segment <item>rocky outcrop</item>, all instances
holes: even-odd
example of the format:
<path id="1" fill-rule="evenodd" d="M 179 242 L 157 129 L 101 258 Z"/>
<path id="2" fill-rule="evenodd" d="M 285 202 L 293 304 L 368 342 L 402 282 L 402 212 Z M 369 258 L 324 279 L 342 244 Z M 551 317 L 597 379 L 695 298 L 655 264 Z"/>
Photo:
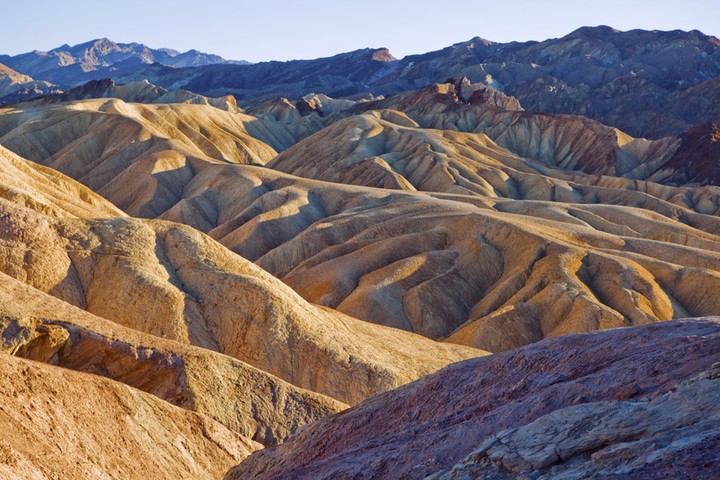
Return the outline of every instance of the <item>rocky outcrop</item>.
<path id="1" fill-rule="evenodd" d="M 715 478 L 720 461 L 714 449 L 720 440 L 718 422 L 720 415 L 720 364 L 714 364 L 709 370 L 687 381 L 679 383 L 669 392 L 652 400 L 596 402 L 563 408 L 541 417 L 521 427 L 503 431 L 485 440 L 480 447 L 450 470 L 430 476 L 428 480 L 453 480 L 482 478 L 511 479 L 523 474 L 537 477 L 546 474 L 561 478 L 589 478 L 638 479 L 659 477 L 709 479 Z"/>
<path id="2" fill-rule="evenodd" d="M 46 365 L 0 353 L 0 424 L 12 435 L 4 435 L 0 441 L 0 476 L 8 478 L 88 478 L 100 476 L 113 479 L 136 477 L 152 479 L 190 478 L 217 478 L 231 466 L 262 446 L 229 430 L 206 416 L 175 407 L 151 395 L 101 377 Z"/>
<path id="3" fill-rule="evenodd" d="M 653 176 L 665 183 L 709 185 L 720 185 L 720 127 L 714 124 L 709 124 L 696 127 L 683 134 L 680 138 L 680 147 L 663 169 Z"/>
<path id="4" fill-rule="evenodd" d="M 257 452 L 229 472 L 225 479 L 346 478 L 421 478 L 448 470 L 459 463 L 456 472 L 469 462 L 469 475 L 454 477 L 452 473 L 443 478 L 476 478 L 475 472 L 490 474 L 486 478 L 535 478 L 546 471 L 555 475 L 578 472 L 585 466 L 598 475 L 617 473 L 617 478 L 641 478 L 632 471 L 654 476 L 670 472 L 704 479 L 717 460 L 716 451 L 702 447 L 704 441 L 714 442 L 717 435 L 717 371 L 711 366 L 719 360 L 720 324 L 717 319 L 672 322 L 548 340 L 517 350 L 456 364 L 407 386 L 373 398 L 341 414 L 318 421 L 299 432 L 282 445 Z M 685 384 L 681 383 L 700 375 L 698 379 Z M 532 435 L 539 441 L 530 446 Z"/>

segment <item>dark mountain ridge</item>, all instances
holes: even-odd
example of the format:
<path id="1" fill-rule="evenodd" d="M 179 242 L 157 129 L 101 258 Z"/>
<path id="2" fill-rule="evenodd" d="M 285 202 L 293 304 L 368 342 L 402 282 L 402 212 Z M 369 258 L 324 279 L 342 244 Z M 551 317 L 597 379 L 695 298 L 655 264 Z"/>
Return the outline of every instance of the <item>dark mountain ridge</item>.
<path id="1" fill-rule="evenodd" d="M 294 99 L 319 91 L 335 98 L 363 94 L 386 95 L 415 90 L 451 77 L 465 77 L 517 98 L 525 110 L 583 115 L 621 129 L 635 136 L 654 138 L 680 134 L 695 126 L 720 122 L 717 104 L 720 92 L 720 40 L 696 30 L 651 31 L 639 30 L 621 31 L 605 26 L 579 28 L 564 37 L 542 41 L 498 43 L 477 37 L 437 51 L 395 59 L 387 49 L 363 49 L 319 59 L 249 64 L 234 64 L 219 57 L 192 51 L 180 54 L 168 49 L 153 50 L 140 44 L 119 44 L 103 39 L 72 47 L 63 46 L 48 52 L 33 52 L 13 57 L 0 57 L 0 61 L 21 73 L 60 85 L 77 84 L 109 77 L 119 83 L 147 80 L 170 91 L 181 89 L 216 97 L 233 94 L 241 104 L 254 104 L 282 96 Z"/>

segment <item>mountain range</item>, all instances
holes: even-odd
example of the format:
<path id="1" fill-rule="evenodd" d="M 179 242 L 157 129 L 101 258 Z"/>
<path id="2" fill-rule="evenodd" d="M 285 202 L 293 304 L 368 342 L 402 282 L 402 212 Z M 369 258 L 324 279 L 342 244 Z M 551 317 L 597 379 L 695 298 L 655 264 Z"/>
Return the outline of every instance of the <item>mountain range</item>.
<path id="1" fill-rule="evenodd" d="M 1 59 L 6 106 L 0 109 L 0 424 L 0 476 L 11 478 L 403 478 L 407 479 L 536 478 L 716 478 L 720 464 L 720 213 L 719 40 L 696 32 L 617 31 L 606 27 L 585 27 L 557 40 L 500 44 L 477 38 L 434 52 L 397 59 L 386 49 L 364 49 L 323 59 L 241 65 L 192 51 L 185 54 L 104 40 Z"/>
<path id="2" fill-rule="evenodd" d="M 720 121 L 717 115 L 720 84 L 720 40 L 697 31 L 621 31 L 602 26 L 581 28 L 561 38 L 543 41 L 496 43 L 477 37 L 438 51 L 397 59 L 386 49 L 365 49 L 320 59 L 250 64 L 234 64 L 216 56 L 192 51 L 181 54 L 168 49 L 154 50 L 139 44 L 119 44 L 103 39 L 72 47 L 64 46 L 49 52 L 33 52 L 12 57 L 0 56 L 1 63 L 36 80 L 66 86 L 76 86 L 87 81 L 108 78 L 124 83 L 146 80 L 169 90 L 183 89 L 207 96 L 234 95 L 242 106 L 279 97 L 297 98 L 312 93 L 323 93 L 333 97 L 361 95 L 388 95 L 416 89 L 454 77 L 466 76 L 472 83 L 480 83 L 516 98 L 526 110 L 583 115 L 620 129 L 632 135 L 650 138 L 680 134 L 694 126 Z"/>
<path id="3" fill-rule="evenodd" d="M 230 64 L 241 65 L 249 62 L 226 60 L 219 56 L 192 50 L 182 53 L 168 48 L 152 49 L 140 43 L 116 43 L 106 38 L 103 38 L 72 46 L 66 44 L 46 52 L 37 50 L 19 55 L 0 55 L 0 97 L 7 103 L 60 92 L 90 81 L 120 76 L 148 65 L 160 65 L 177 68 L 183 68 L 216 64 Z M 2 86 L 10 79 L 16 88 L 10 89 Z"/>

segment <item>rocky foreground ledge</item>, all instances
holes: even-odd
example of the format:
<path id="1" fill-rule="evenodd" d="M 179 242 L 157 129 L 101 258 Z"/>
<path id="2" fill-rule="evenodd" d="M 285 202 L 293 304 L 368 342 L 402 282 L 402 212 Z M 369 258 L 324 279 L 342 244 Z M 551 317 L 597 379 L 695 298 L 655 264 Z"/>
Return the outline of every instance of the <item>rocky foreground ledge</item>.
<path id="1" fill-rule="evenodd" d="M 307 426 L 281 445 L 256 452 L 226 474 L 226 480 L 246 478 L 280 479 L 371 478 L 495 479 L 516 478 L 716 478 L 720 466 L 720 321 L 720 317 L 683 320 L 551 339 L 500 354 L 460 362 L 406 386 L 374 397 L 351 409 Z"/>

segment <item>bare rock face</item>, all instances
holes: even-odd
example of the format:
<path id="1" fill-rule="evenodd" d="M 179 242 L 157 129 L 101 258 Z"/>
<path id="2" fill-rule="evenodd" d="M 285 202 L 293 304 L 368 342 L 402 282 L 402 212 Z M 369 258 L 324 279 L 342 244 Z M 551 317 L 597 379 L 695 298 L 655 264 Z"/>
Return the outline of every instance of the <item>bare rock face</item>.
<path id="1" fill-rule="evenodd" d="M 322 114 L 322 111 L 318 107 L 316 103 L 312 99 L 308 100 L 304 98 L 300 98 L 296 103 L 296 107 L 301 116 L 305 116 L 314 113 Z"/>
<path id="2" fill-rule="evenodd" d="M 717 440 L 718 392 L 717 370 L 711 366 L 720 359 L 720 320 L 716 318 L 672 322 L 547 340 L 513 351 L 459 363 L 402 388 L 375 397 L 343 413 L 312 424 L 281 445 L 254 454 L 229 472 L 225 479 L 355 478 L 421 478 L 444 471 L 442 478 L 478 478 L 477 473 L 487 474 L 486 478 L 535 478 L 544 472 L 569 475 L 560 478 L 577 478 L 585 465 L 592 473 L 643 478 L 640 472 L 650 476 L 671 472 L 705 479 L 717 458 L 716 452 L 703 449 L 702 442 Z M 700 374 L 699 379 L 682 383 Z M 682 459 L 674 467 L 673 459 Z"/>
<path id="3" fill-rule="evenodd" d="M 8 478 L 90 478 L 99 476 L 116 479 L 127 478 L 169 479 L 174 478 L 218 478 L 228 468 L 262 446 L 242 437 L 203 415 L 175 407 L 151 395 L 101 377 L 72 371 L 18 358 L 2 353 L 0 357 L 0 423 L 7 434 L 0 439 L 0 476 Z"/>
<path id="4" fill-rule="evenodd" d="M 689 183 L 701 185 L 720 185 L 720 127 L 714 124 L 708 124 L 695 127 L 684 134 L 680 137 L 681 146 L 661 173 L 657 172 L 656 176 L 662 178 L 663 174 L 670 177 L 661 180 L 667 183 L 674 183 L 678 184 Z"/>
<path id="5" fill-rule="evenodd" d="M 716 477 L 720 461 L 713 448 L 720 442 L 720 364 L 715 364 L 710 369 L 691 379 L 675 386 L 670 392 L 649 401 L 612 401 L 596 402 L 563 408 L 543 416 L 524 426 L 503 431 L 485 440 L 480 447 L 448 471 L 430 476 L 428 480 L 453 480 L 482 478 L 511 479 L 523 474 L 533 477 L 549 474 L 556 478 L 597 478 L 636 479 L 657 477 L 711 479 Z"/>

